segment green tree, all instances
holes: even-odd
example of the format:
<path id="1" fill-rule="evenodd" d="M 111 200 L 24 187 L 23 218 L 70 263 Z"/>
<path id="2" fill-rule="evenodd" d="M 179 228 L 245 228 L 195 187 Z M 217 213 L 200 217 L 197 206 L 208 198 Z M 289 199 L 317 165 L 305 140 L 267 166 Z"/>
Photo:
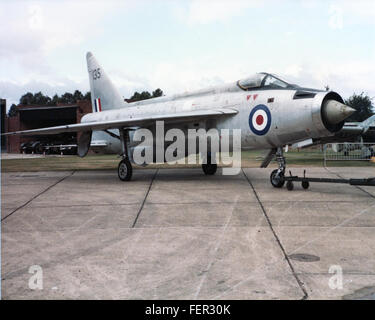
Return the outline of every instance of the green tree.
<path id="1" fill-rule="evenodd" d="M 8 117 L 12 117 L 16 116 L 18 112 L 17 107 L 15 104 L 12 104 L 8 112 Z"/>
<path id="2" fill-rule="evenodd" d="M 34 105 L 32 104 L 39 105 L 51 105 L 52 103 L 52 99 L 48 96 L 45 95 L 41 92 L 33 93 L 29 92 L 25 94 L 20 98 L 20 104 L 29 105 Z"/>
<path id="3" fill-rule="evenodd" d="M 50 105 L 52 100 L 51 99 L 50 97 L 44 95 L 40 92 L 36 92 L 38 93 L 35 93 L 32 100 L 32 104 L 41 105 Z"/>
<path id="4" fill-rule="evenodd" d="M 129 100 L 133 101 L 137 101 L 141 100 L 141 95 L 140 93 L 136 91 L 130 98 Z"/>
<path id="5" fill-rule="evenodd" d="M 51 102 L 52 105 L 57 105 L 57 104 L 59 101 L 59 96 L 56 94 L 55 94 L 52 99 Z"/>
<path id="6" fill-rule="evenodd" d="M 83 100 L 83 96 L 84 97 L 82 93 L 78 90 L 75 90 L 74 94 L 73 92 L 73 97 L 76 103 L 78 100 Z"/>
<path id="7" fill-rule="evenodd" d="M 74 97 L 72 93 L 67 92 L 65 93 L 60 97 L 59 101 L 60 103 L 71 104 L 75 103 L 75 101 Z"/>
<path id="8" fill-rule="evenodd" d="M 32 103 L 33 99 L 34 101 L 34 96 L 31 92 L 27 92 L 27 93 L 23 95 L 20 99 L 20 104 L 27 105 L 33 104 Z"/>
<path id="9" fill-rule="evenodd" d="M 152 97 L 161 97 L 163 95 L 163 91 L 159 88 L 157 89 L 156 90 L 152 92 Z"/>
<path id="10" fill-rule="evenodd" d="M 149 99 L 151 98 L 151 94 L 147 91 L 143 91 L 140 95 L 140 100 L 144 100 Z"/>
<path id="11" fill-rule="evenodd" d="M 90 100 L 91 102 L 91 92 L 89 91 L 84 95 L 83 99 L 86 100 Z"/>
<path id="12" fill-rule="evenodd" d="M 346 100 L 345 99 L 345 104 L 357 110 L 357 111 L 350 116 L 346 121 L 356 121 L 361 122 L 365 120 L 369 117 L 374 114 L 374 107 L 372 104 L 372 98 L 371 98 L 367 95 L 365 95 L 362 91 L 362 93 L 358 95 L 354 93 L 353 95 Z"/>

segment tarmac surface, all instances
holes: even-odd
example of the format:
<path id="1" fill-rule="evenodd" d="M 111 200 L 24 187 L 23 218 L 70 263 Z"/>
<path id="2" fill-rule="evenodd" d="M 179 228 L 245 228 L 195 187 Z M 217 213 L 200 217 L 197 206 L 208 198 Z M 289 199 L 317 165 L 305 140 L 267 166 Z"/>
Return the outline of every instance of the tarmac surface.
<path id="1" fill-rule="evenodd" d="M 296 183 L 293 191 L 273 188 L 268 180 L 271 169 L 244 168 L 238 176 L 223 176 L 220 171 L 214 176 L 205 176 L 200 169 L 151 169 L 135 170 L 132 182 L 121 182 L 114 171 L 38 172 L 2 173 L 2 271 L 2 298 L 7 299 L 342 299 L 375 299 L 375 188 L 333 184 L 312 183 L 307 191 Z M 362 177 L 375 176 L 373 167 L 355 168 L 309 168 L 306 175 L 316 177 Z M 42 267 L 43 289 L 30 289 L 31 267 L 35 265 Z M 292 173 L 302 175 L 302 168 L 293 168 Z"/>

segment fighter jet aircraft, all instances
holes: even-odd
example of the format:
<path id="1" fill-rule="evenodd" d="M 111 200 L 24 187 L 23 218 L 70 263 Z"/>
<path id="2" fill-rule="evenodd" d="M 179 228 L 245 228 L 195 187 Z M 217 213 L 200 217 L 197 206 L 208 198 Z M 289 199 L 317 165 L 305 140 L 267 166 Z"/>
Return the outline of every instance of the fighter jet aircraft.
<path id="1" fill-rule="evenodd" d="M 375 143 L 375 115 L 373 115 L 361 122 L 346 122 L 341 130 L 332 137 L 323 138 L 313 142 L 321 144 L 324 143 L 350 142 L 357 142 L 361 143 L 365 142 L 370 143 Z"/>
<path id="2" fill-rule="evenodd" d="M 343 127 L 345 119 L 351 115 L 355 110 L 345 105 L 340 95 L 335 92 L 300 87 L 289 83 L 272 74 L 262 72 L 232 83 L 191 92 L 130 103 L 125 102 L 93 55 L 89 51 L 86 57 L 90 84 L 93 112 L 84 116 L 79 124 L 75 124 L 7 133 L 9 134 L 38 135 L 53 134 L 64 132 L 80 132 L 78 143 L 78 155 L 84 157 L 90 149 L 92 133 L 101 132 L 112 137 L 111 144 L 106 146 L 110 152 L 118 152 L 122 157 L 118 167 L 118 175 L 121 180 L 128 181 L 132 176 L 132 152 L 138 143 L 133 142 L 132 133 L 136 128 L 149 128 L 154 132 L 156 121 L 163 120 L 166 127 L 178 128 L 185 132 L 189 128 L 241 129 L 241 146 L 242 150 L 270 149 L 269 158 L 276 157 L 279 167 L 271 173 L 270 179 L 273 186 L 279 188 L 284 185 L 285 161 L 283 154 L 283 146 L 310 139 L 316 139 L 332 136 Z M 205 174 L 215 174 L 218 165 L 208 160 L 201 166 Z M 263 163 L 264 167 L 270 160 L 266 159 Z M 100 146 L 100 139 L 95 140 Z"/>

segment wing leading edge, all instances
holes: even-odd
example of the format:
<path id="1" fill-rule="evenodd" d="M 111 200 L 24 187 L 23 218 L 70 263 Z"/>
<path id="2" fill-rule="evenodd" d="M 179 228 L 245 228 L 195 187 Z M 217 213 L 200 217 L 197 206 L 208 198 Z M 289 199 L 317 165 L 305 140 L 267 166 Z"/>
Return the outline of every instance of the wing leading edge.
<path id="1" fill-rule="evenodd" d="M 230 115 L 234 115 L 238 113 L 238 110 L 231 108 L 222 108 L 218 109 L 198 110 L 193 111 L 169 114 L 157 115 L 146 117 L 139 117 L 117 120 L 94 122 L 87 122 L 76 124 L 66 125 L 51 127 L 5 133 L 4 135 L 38 135 L 57 134 L 67 132 L 93 131 L 98 130 L 115 129 L 133 126 L 146 126 L 158 120 L 162 121 L 163 120 L 169 123 L 198 120 L 217 116 Z"/>

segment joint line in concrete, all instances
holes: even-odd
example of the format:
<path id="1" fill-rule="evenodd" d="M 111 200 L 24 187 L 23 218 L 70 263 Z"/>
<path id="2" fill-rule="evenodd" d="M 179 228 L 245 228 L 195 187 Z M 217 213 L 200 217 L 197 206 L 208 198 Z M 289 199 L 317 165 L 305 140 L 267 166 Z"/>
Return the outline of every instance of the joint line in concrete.
<path id="1" fill-rule="evenodd" d="M 159 169 L 156 169 L 156 170 L 152 178 L 149 186 L 142 203 L 140 208 L 135 219 L 133 223 L 132 228 L 134 228 L 137 222 L 141 212 L 142 211 L 147 198 L 152 186 L 157 174 Z"/>
<path id="2" fill-rule="evenodd" d="M 25 203 L 14 210 L 3 218 L 0 220 L 3 221 L 10 216 L 19 210 L 25 207 L 26 206 L 41 195 L 43 194 L 61 182 L 71 176 L 76 172 L 74 171 L 71 172 L 71 173 L 65 176 L 56 182 L 49 186 L 45 189 L 33 197 Z"/>
<path id="3" fill-rule="evenodd" d="M 268 216 L 266 211 L 254 187 L 252 183 L 246 174 L 243 169 L 241 169 L 255 196 L 259 204 L 268 224 L 284 256 L 284 257 L 288 264 L 291 270 L 293 275 L 297 282 L 304 295 L 301 300 L 305 300 L 308 298 L 308 294 L 302 282 L 299 278 L 295 271 L 293 266 L 279 238 L 274 229 L 270 219 Z"/>
<path id="4" fill-rule="evenodd" d="M 335 175 L 341 179 L 347 179 L 345 178 L 339 174 L 334 172 L 330 170 L 326 167 L 324 165 L 324 169 L 330 173 L 331 174 Z M 355 187 L 368 195 L 373 198 L 375 198 L 375 196 L 370 193 L 364 189 L 359 186 L 355 185 L 353 186 Z"/>

